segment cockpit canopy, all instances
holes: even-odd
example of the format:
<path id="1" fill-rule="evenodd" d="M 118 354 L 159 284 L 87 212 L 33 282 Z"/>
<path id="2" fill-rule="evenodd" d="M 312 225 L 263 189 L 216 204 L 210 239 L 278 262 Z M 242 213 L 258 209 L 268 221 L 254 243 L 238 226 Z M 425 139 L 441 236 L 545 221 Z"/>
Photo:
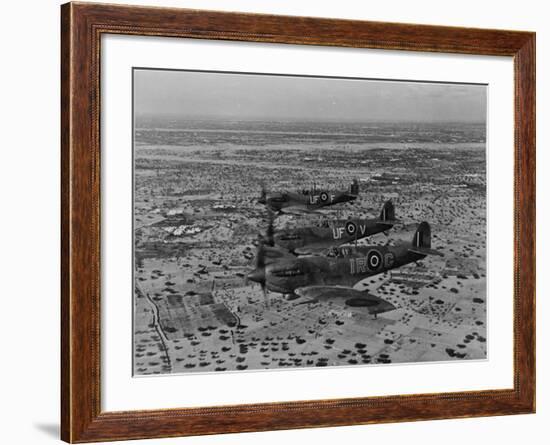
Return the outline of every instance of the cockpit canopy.
<path id="1" fill-rule="evenodd" d="M 280 193 L 278 194 L 274 194 L 270 196 L 269 195 L 269 200 L 273 202 L 286 202 L 287 198 L 286 199 L 286 195 Z"/>
<path id="2" fill-rule="evenodd" d="M 337 246 L 330 248 L 327 253 L 328 258 L 329 257 L 336 258 L 342 258 L 347 257 L 353 255 L 354 251 L 353 247 L 348 246 L 344 246 L 336 247 Z"/>

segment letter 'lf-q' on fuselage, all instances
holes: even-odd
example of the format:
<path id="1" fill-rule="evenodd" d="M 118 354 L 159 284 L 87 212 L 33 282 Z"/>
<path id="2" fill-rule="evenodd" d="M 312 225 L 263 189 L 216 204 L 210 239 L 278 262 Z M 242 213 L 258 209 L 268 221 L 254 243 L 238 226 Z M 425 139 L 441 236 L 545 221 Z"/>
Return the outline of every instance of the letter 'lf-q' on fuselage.
<path id="1" fill-rule="evenodd" d="M 295 213 L 310 212 L 325 207 L 340 203 L 355 201 L 359 194 L 359 184 L 356 178 L 348 190 L 321 190 L 315 189 L 292 192 L 287 191 L 277 192 L 267 192 L 263 187 L 261 196 L 258 202 L 266 205 L 272 212 Z"/>
<path id="2" fill-rule="evenodd" d="M 335 247 L 330 255 L 324 256 L 310 256 L 294 257 L 290 255 L 271 261 L 266 261 L 264 267 L 256 269 L 247 276 L 249 280 L 261 283 L 267 290 L 288 295 L 296 295 L 315 299 L 323 296 L 348 298 L 347 304 L 361 306 L 367 297 L 372 306 L 368 310 L 374 314 L 390 310 L 391 304 L 364 292 L 353 289 L 354 285 L 365 278 L 391 270 L 423 259 L 428 255 L 443 255 L 431 247 L 431 230 L 428 222 L 422 222 L 418 227 L 411 242 L 401 242 L 391 246 L 349 246 Z"/>
<path id="3" fill-rule="evenodd" d="M 389 230 L 399 221 L 395 219 L 395 209 L 391 200 L 387 200 L 383 206 L 378 219 L 359 218 L 343 220 L 325 221 L 319 226 L 302 227 L 277 231 L 274 235 L 274 244 L 297 254 L 310 254 L 322 251 L 329 247 L 353 242 L 366 237 Z"/>

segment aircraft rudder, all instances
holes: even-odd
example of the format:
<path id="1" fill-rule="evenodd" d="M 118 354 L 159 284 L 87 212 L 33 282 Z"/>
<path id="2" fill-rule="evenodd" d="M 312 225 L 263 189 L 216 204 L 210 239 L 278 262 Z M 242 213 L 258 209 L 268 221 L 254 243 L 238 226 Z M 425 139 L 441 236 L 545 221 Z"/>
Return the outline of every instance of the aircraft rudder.
<path id="1" fill-rule="evenodd" d="M 416 248 L 427 248 L 427 249 L 431 248 L 431 228 L 428 222 L 423 221 L 419 224 L 414 235 L 412 242 L 412 246 Z"/>
<path id="2" fill-rule="evenodd" d="M 383 221 L 394 221 L 395 219 L 395 208 L 393 202 L 389 200 L 385 202 L 380 214 L 380 220 Z"/>

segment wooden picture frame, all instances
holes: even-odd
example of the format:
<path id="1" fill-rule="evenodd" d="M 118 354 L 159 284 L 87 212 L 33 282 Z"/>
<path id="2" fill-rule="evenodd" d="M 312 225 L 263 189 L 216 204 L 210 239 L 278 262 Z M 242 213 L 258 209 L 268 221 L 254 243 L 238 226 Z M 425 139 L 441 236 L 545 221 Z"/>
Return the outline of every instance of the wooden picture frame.
<path id="1" fill-rule="evenodd" d="M 61 333 L 61 438 L 68 442 L 87 442 L 330 426 L 531 413 L 535 412 L 535 33 L 313 18 L 95 4 L 69 3 L 61 6 L 61 203 Z M 514 389 L 276 403 L 200 408 L 120 412 L 102 412 L 100 401 L 100 308 L 101 304 L 100 285 L 100 39 L 103 34 L 119 34 L 260 42 L 486 55 L 513 56 L 515 72 L 514 310 Z"/>

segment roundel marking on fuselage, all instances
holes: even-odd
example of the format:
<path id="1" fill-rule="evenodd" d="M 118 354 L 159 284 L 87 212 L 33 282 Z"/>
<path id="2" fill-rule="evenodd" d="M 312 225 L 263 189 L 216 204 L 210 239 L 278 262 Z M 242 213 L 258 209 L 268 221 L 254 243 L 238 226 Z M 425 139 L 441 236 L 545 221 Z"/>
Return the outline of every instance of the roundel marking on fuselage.
<path id="1" fill-rule="evenodd" d="M 348 235 L 355 235 L 356 231 L 357 231 L 357 227 L 355 223 L 351 221 L 348 221 L 345 225 L 346 233 L 347 231 Z"/>
<path id="2" fill-rule="evenodd" d="M 377 250 L 373 249 L 368 252 L 367 257 L 367 263 L 370 270 L 375 271 L 379 269 L 382 265 L 382 261 L 383 261 L 381 253 Z"/>
<path id="3" fill-rule="evenodd" d="M 329 198 L 327 193 L 326 192 L 322 192 L 320 195 L 320 200 L 323 202 L 327 202 Z"/>

